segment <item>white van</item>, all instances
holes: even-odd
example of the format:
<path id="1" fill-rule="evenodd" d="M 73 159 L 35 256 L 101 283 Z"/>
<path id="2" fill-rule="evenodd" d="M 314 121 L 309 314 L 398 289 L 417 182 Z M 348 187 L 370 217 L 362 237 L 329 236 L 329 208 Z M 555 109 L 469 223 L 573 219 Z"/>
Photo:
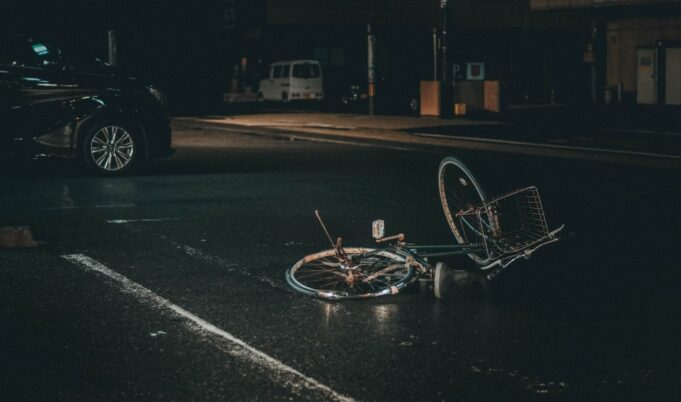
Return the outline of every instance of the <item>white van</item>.
<path id="1" fill-rule="evenodd" d="M 323 91 L 323 83 L 321 66 L 318 61 L 312 60 L 295 60 L 293 61 L 283 61 L 272 63 L 269 70 L 269 76 L 261 81 L 258 94 L 258 100 L 264 100 L 281 101 L 286 102 L 296 100 L 322 100 L 324 96 Z"/>

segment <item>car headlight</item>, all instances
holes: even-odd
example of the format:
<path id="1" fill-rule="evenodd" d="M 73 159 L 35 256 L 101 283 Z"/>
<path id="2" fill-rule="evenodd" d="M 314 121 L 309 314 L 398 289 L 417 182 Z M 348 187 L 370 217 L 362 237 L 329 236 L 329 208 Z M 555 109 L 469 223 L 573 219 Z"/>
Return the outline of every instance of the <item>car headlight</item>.
<path id="1" fill-rule="evenodd" d="M 156 88 L 152 86 L 147 86 L 146 88 L 148 93 L 156 99 L 158 103 L 164 106 L 167 104 L 167 99 L 163 92 Z"/>

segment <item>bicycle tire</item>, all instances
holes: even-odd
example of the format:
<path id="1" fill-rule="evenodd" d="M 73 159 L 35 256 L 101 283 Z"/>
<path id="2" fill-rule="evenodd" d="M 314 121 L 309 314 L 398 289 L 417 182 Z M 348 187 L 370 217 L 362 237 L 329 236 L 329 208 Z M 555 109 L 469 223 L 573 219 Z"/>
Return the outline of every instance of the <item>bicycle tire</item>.
<path id="1" fill-rule="evenodd" d="M 440 199 L 447 222 L 458 243 L 465 246 L 471 244 L 466 235 L 466 230 L 475 235 L 480 242 L 484 242 L 485 232 L 481 233 L 479 229 L 480 225 L 478 221 L 474 221 L 470 216 L 456 216 L 457 212 L 468 209 L 480 207 L 485 204 L 487 199 L 482 188 L 469 170 L 461 161 L 454 157 L 448 156 L 441 161 L 438 171 L 438 187 Z M 466 254 L 479 265 L 485 265 L 494 259 L 482 249 L 478 251 L 474 251 Z"/>
<path id="2" fill-rule="evenodd" d="M 352 247 L 342 249 L 351 261 L 351 267 L 345 266 L 344 262 L 337 258 L 335 249 L 326 250 L 304 257 L 286 271 L 286 280 L 294 289 L 307 295 L 327 300 L 360 299 L 383 296 L 397 293 L 412 282 L 417 276 L 416 270 L 407 263 L 407 258 L 394 251 Z"/>

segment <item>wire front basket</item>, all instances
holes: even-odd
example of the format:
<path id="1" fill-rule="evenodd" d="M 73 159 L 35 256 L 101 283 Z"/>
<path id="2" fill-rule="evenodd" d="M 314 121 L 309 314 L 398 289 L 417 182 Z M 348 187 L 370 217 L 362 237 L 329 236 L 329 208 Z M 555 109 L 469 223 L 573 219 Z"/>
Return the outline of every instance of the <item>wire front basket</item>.
<path id="1" fill-rule="evenodd" d="M 505 194 L 494 199 L 477 208 L 457 214 L 462 223 L 465 238 L 470 240 L 474 238 L 482 243 L 489 257 L 497 259 L 502 259 L 510 255 L 515 255 L 542 243 L 551 237 L 548 228 L 538 191 L 536 187 L 528 187 Z"/>

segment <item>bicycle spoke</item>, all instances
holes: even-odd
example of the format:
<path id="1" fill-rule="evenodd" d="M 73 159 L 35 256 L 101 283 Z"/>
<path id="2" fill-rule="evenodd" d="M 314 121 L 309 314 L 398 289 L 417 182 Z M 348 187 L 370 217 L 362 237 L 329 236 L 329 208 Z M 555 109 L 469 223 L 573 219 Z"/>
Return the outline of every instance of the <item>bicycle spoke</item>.
<path id="1" fill-rule="evenodd" d="M 372 278 L 368 279 L 364 279 L 363 283 L 379 282 L 387 286 L 392 286 L 392 284 L 388 282 L 383 281 L 377 278 Z M 366 276 L 367 275 L 361 274 L 359 275 L 364 276 Z"/>
<path id="2" fill-rule="evenodd" d="M 371 273 L 372 274 L 367 277 L 367 280 L 370 280 L 375 277 L 381 276 L 385 273 L 391 270 L 398 269 L 400 269 L 405 266 L 401 263 L 397 263 L 399 264 L 392 264 L 385 268 L 381 270 Z"/>
<path id="3" fill-rule="evenodd" d="M 341 272 L 340 272 L 318 271 L 320 272 L 308 273 L 304 273 L 301 275 L 299 275 L 299 278 L 304 279 L 316 280 L 319 278 L 330 277 L 341 278 L 345 278 L 345 274 Z"/>
<path id="4" fill-rule="evenodd" d="M 328 288 L 330 284 L 339 283 L 339 281 L 332 281 L 327 284 L 321 285 L 320 284 L 319 289 L 324 290 L 328 290 Z"/>
<path id="5" fill-rule="evenodd" d="M 334 270 L 326 270 L 320 269 L 322 270 L 306 270 L 302 272 L 302 275 L 309 276 L 321 275 L 326 274 L 334 275 L 344 277 L 345 275 L 342 271 Z"/>
<path id="6" fill-rule="evenodd" d="M 377 250 L 352 248 L 344 248 L 347 259 L 340 260 L 336 255 L 336 250 L 332 249 L 305 257 L 292 267 L 287 273 L 287 281 L 296 289 L 314 296 L 331 299 L 366 297 L 390 294 L 386 290 L 405 286 L 417 272 L 406 264 L 403 256 L 388 250 Z"/>

